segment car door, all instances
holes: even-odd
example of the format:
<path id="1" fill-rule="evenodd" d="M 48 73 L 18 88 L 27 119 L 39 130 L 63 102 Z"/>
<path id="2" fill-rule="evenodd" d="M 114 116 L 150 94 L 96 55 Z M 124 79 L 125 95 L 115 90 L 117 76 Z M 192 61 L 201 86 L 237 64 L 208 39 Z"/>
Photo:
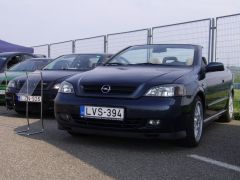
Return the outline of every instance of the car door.
<path id="1" fill-rule="evenodd" d="M 215 114 L 224 109 L 228 98 L 227 85 L 225 81 L 225 77 L 226 75 L 224 71 L 217 71 L 215 72 L 207 72 L 206 75 L 206 94 L 207 110 L 206 114 L 209 116 Z"/>

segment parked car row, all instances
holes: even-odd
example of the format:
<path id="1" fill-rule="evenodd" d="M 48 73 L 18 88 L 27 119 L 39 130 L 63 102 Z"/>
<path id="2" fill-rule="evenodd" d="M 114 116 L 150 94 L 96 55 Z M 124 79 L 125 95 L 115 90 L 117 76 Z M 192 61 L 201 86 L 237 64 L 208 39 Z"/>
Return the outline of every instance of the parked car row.
<path id="1" fill-rule="evenodd" d="M 109 58 L 109 55 L 103 54 L 72 54 L 68 55 L 64 55 L 57 58 L 42 69 L 42 78 L 44 83 L 43 86 L 43 108 L 44 112 L 53 112 L 54 108 L 54 100 L 56 96 L 61 83 L 66 79 L 76 74 L 87 71 L 91 70 L 95 67 L 105 62 L 106 59 Z M 25 105 L 26 99 L 23 94 L 23 96 L 18 94 L 21 89 L 26 81 L 26 76 L 20 76 L 9 82 L 8 86 L 8 90 L 6 94 L 7 109 L 13 109 L 17 112 L 21 114 L 25 114 L 26 107 Z M 29 102 L 29 111 L 34 113 L 39 112 L 40 106 L 41 87 L 42 86 L 38 85 L 32 94 L 33 98 L 30 97 L 32 102 Z"/>
<path id="2" fill-rule="evenodd" d="M 5 91 L 7 87 L 8 82 L 15 78 L 25 74 L 27 72 L 33 72 L 37 70 L 40 70 L 45 66 L 52 61 L 52 59 L 42 58 L 35 58 L 31 59 L 28 59 L 19 63 L 14 65 L 3 73 L 0 73 L 0 103 L 3 104 L 5 103 Z"/>
<path id="3" fill-rule="evenodd" d="M 27 100 L 29 104 L 30 112 L 39 111 L 41 100 L 43 103 L 44 112 L 54 112 L 56 118 L 58 122 L 58 128 L 66 131 L 73 135 L 80 134 L 96 134 L 116 136 L 155 138 L 182 139 L 185 144 L 189 146 L 194 146 L 198 145 L 202 137 L 204 125 L 219 118 L 223 121 L 229 122 L 233 117 L 233 78 L 231 73 L 222 63 L 214 62 L 207 64 L 206 60 L 202 55 L 202 47 L 197 45 L 175 44 L 146 45 L 132 46 L 125 49 L 114 55 L 109 60 L 109 55 L 103 54 L 76 54 L 64 55 L 52 61 L 41 70 L 43 82 L 43 98 L 41 96 L 39 83 L 31 96 L 27 98 L 18 93 L 26 82 L 26 76 L 20 76 L 13 79 L 8 83 L 6 94 L 6 104 L 9 109 L 13 109 L 19 113 L 24 113 Z"/>

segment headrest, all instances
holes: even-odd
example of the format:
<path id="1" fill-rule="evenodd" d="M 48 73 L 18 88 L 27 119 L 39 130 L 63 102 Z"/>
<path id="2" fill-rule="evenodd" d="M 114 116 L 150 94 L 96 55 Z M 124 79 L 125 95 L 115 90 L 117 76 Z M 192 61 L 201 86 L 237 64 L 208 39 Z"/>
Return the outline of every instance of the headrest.
<path id="1" fill-rule="evenodd" d="M 159 58 L 155 57 L 152 58 L 148 61 L 153 64 L 161 64 L 161 62 Z"/>

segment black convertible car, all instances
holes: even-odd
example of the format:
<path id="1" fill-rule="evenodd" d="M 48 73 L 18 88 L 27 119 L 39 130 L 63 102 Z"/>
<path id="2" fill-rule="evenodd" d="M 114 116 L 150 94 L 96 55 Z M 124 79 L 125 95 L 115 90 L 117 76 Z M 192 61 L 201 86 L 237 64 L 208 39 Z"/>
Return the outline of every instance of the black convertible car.
<path id="1" fill-rule="evenodd" d="M 3 71 L 7 70 L 16 64 L 17 64 L 27 59 L 34 58 L 35 58 L 38 56 L 30 53 L 14 52 L 6 52 L 4 53 L 0 53 L 0 73 L 5 72 Z"/>
<path id="2" fill-rule="evenodd" d="M 126 49 L 114 56 L 103 66 L 98 67 L 91 71 L 77 75 L 65 80 L 60 86 L 58 95 L 55 100 L 55 115 L 58 121 L 58 125 L 59 129 L 65 130 L 74 135 L 77 133 L 98 134 L 124 136 L 134 136 L 157 138 L 182 138 L 187 145 L 192 146 L 198 145 L 202 136 L 203 128 L 203 124 L 220 117 L 226 121 L 231 121 L 233 114 L 233 78 L 231 72 L 220 63 L 214 62 L 207 64 L 206 60 L 202 55 L 202 47 L 195 45 L 176 45 L 149 45 L 133 46 Z"/>
<path id="3" fill-rule="evenodd" d="M 104 54 L 71 54 L 65 55 L 59 57 L 54 60 L 49 64 L 42 69 L 43 87 L 43 108 L 44 112 L 53 112 L 54 103 L 54 99 L 57 94 L 60 85 L 65 79 L 78 73 L 84 72 L 90 70 L 99 65 L 105 62 L 105 60 L 109 58 L 110 55 Z M 26 75 L 14 79 L 8 83 L 6 94 L 6 104 L 8 109 L 13 109 L 20 114 L 24 114 L 26 110 L 26 99 L 25 95 L 20 95 L 21 89 L 25 87 L 24 85 L 26 82 Z M 35 113 L 40 112 L 41 92 L 41 86 L 38 80 L 40 75 L 30 75 L 29 76 L 31 80 L 29 81 L 29 85 L 35 83 L 39 83 L 33 91 L 32 95 L 28 98 L 29 104 L 29 113 Z"/>

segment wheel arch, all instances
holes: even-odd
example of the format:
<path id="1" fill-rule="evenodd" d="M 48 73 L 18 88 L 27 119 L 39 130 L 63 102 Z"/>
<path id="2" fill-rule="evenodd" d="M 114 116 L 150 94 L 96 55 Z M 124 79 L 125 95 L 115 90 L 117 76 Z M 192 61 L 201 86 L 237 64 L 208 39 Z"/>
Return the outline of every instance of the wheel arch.
<path id="1" fill-rule="evenodd" d="M 197 97 L 197 96 L 200 97 L 200 98 L 202 101 L 204 113 L 206 109 L 206 102 L 205 95 L 203 91 L 198 91 L 196 95 L 194 96 Z"/>

